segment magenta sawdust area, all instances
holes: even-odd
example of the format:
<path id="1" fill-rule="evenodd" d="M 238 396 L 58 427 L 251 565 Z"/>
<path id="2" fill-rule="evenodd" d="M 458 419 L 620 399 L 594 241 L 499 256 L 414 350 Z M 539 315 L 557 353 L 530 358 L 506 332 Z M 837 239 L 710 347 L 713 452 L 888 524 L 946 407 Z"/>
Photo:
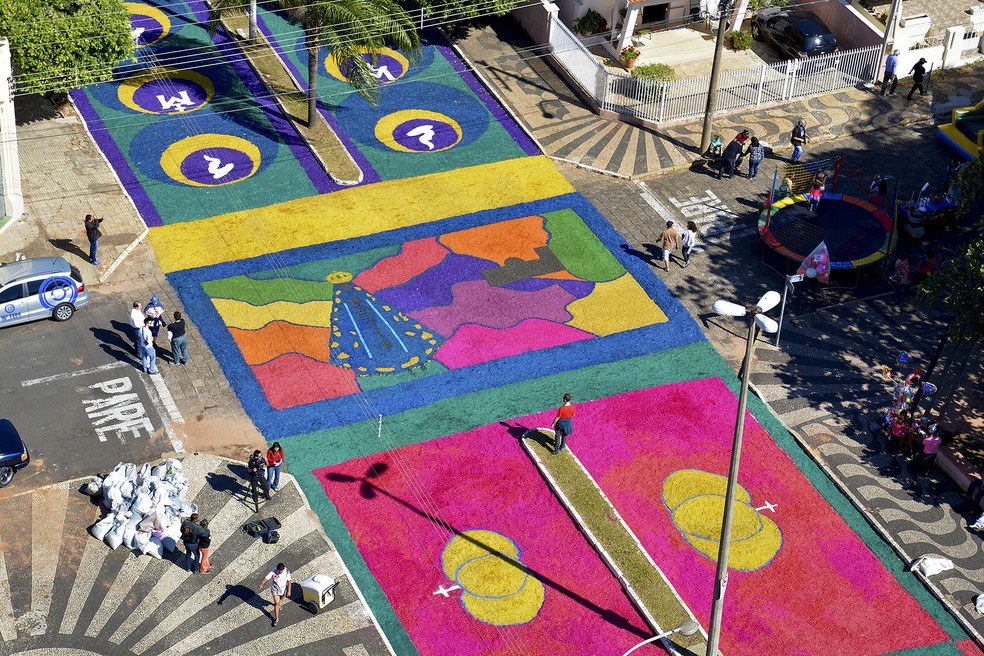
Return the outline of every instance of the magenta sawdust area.
<path id="1" fill-rule="evenodd" d="M 476 656 L 493 653 L 529 653 L 559 655 L 621 654 L 651 634 L 612 576 L 554 496 L 517 441 L 498 425 L 348 462 L 313 472 L 335 504 L 361 553 L 419 654 L 426 656 Z M 661 647 L 650 646 L 638 654 L 665 654 Z"/>
<path id="2" fill-rule="evenodd" d="M 599 621 L 599 609 L 621 607 L 609 596 L 611 579 L 515 441 L 527 429 L 551 424 L 552 410 L 340 463 L 313 472 L 420 654 L 493 652 L 508 639 L 537 653 L 597 653 L 597 635 L 616 646 L 633 631 L 621 623 L 631 616 L 619 611 L 616 623 Z M 963 632 L 954 639 L 923 604 L 932 604 L 934 613 L 946 614 L 924 590 L 910 592 L 753 417 L 747 416 L 721 651 L 738 656 L 797 653 L 806 656 L 975 653 Z M 703 626 L 708 626 L 731 440 L 738 400 L 719 378 L 663 385 L 578 404 L 570 447 Z M 447 635 L 455 635 L 454 647 L 447 645 Z M 613 645 L 603 653 L 622 653 Z"/>

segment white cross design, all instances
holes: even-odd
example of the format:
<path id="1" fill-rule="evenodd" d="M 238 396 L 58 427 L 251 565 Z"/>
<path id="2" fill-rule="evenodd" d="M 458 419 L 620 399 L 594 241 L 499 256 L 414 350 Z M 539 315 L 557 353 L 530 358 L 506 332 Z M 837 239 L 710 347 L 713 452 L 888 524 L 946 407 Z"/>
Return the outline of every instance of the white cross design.
<path id="1" fill-rule="evenodd" d="M 208 172 L 212 175 L 213 179 L 217 180 L 223 177 L 232 171 L 235 165 L 232 161 L 224 166 L 220 166 L 222 161 L 215 157 L 211 157 L 203 154 L 203 158 L 208 162 Z"/>
<path id="2" fill-rule="evenodd" d="M 425 125 L 421 125 L 407 132 L 405 136 L 412 137 L 417 137 L 420 142 L 428 147 L 429 151 L 434 149 L 433 138 L 436 135 L 432 125 L 426 123 Z"/>
<path id="3" fill-rule="evenodd" d="M 461 587 L 457 585 L 445 589 L 443 585 L 431 594 L 436 595 L 440 594 L 447 598 L 449 597 L 451 592 L 455 590 L 461 589 Z"/>
<path id="4" fill-rule="evenodd" d="M 161 106 L 162 110 L 182 112 L 196 103 L 189 98 L 187 90 L 181 90 L 177 95 L 167 99 L 162 95 L 156 95 Z"/>
<path id="5" fill-rule="evenodd" d="M 387 66 L 384 65 L 377 68 L 375 68 L 370 65 L 369 67 L 372 71 L 374 75 L 378 80 L 382 80 L 384 78 L 389 82 L 395 81 L 396 79 L 389 71 Z"/>
<path id="6" fill-rule="evenodd" d="M 778 504 L 772 504 L 769 502 L 767 502 L 762 506 L 754 509 L 757 511 L 768 510 L 771 512 L 775 513 L 775 509 Z"/>

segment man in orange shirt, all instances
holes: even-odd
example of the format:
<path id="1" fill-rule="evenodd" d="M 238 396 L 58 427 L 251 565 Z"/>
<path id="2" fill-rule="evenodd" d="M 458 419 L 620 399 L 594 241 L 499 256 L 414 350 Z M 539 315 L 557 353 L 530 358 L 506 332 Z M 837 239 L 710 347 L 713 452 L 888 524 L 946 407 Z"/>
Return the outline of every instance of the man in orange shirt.
<path id="1" fill-rule="evenodd" d="M 555 456 L 563 449 L 566 443 L 566 437 L 573 433 L 572 420 L 575 413 L 575 409 L 571 402 L 571 397 L 570 393 L 565 393 L 563 400 L 563 404 L 558 410 L 558 412 L 553 422 L 552 427 L 555 432 L 555 448 L 552 452 Z"/>

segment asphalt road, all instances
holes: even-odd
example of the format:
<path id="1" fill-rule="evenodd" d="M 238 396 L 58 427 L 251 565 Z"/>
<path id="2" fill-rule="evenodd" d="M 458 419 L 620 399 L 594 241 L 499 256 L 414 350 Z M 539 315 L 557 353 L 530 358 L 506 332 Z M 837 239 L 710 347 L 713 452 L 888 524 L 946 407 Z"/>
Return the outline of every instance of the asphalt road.
<path id="1" fill-rule="evenodd" d="M 4 365 L 0 370 L 0 415 L 12 420 L 28 446 L 32 460 L 0 494 L 0 498 L 64 480 L 108 471 L 120 461 L 146 462 L 176 449 L 174 424 L 181 421 L 162 376 L 145 375 L 133 351 L 125 318 L 120 316 L 119 300 L 90 291 L 90 303 L 66 323 L 45 320 L 0 329 L 0 349 Z M 162 369 L 171 366 L 159 360 Z"/>

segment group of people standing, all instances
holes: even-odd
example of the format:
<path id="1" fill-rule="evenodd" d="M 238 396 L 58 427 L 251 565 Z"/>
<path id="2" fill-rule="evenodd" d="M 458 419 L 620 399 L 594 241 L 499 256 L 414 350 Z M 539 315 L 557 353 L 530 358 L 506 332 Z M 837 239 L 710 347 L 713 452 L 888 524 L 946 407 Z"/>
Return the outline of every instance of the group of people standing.
<path id="1" fill-rule="evenodd" d="M 250 491 L 258 513 L 259 507 L 259 498 L 261 493 L 266 500 L 270 500 L 272 491 L 277 491 L 280 483 L 280 477 L 285 461 L 285 454 L 279 442 L 274 442 L 264 458 L 260 449 L 254 451 L 247 464 L 247 471 L 250 483 Z"/>
<path id="2" fill-rule="evenodd" d="M 889 97 L 895 97 L 898 83 L 898 58 L 901 53 L 897 48 L 886 58 L 885 67 L 880 95 L 885 97 L 887 89 Z M 925 96 L 924 83 L 927 73 L 925 65 L 928 61 L 924 58 L 920 58 L 909 72 L 912 76 L 914 84 L 907 95 L 907 99 L 910 100 L 918 88 L 921 96 Z"/>
<path id="3" fill-rule="evenodd" d="M 171 345 L 172 364 L 186 365 L 189 360 L 187 345 L 187 326 L 180 311 L 173 312 L 173 321 L 169 324 L 164 320 L 165 309 L 155 293 L 147 305 L 142 308 L 139 301 L 134 301 L 130 313 L 130 321 L 136 353 L 142 364 L 144 373 L 158 374 L 157 361 L 157 338 L 164 328 Z"/>
<path id="4" fill-rule="evenodd" d="M 765 148 L 760 142 L 757 137 L 751 136 L 750 131 L 746 129 L 738 132 L 725 148 L 718 164 L 718 179 L 722 178 L 724 171 L 728 170 L 728 177 L 732 178 L 739 169 L 746 156 L 749 158 L 748 179 L 754 179 L 757 175 L 759 167 L 765 156 Z"/>
<path id="5" fill-rule="evenodd" d="M 209 523 L 207 519 L 201 518 L 198 513 L 193 513 L 189 518 L 182 521 L 181 528 L 181 539 L 185 549 L 185 568 L 194 573 L 200 572 L 205 573 L 210 572 L 211 566 L 209 556 L 211 537 L 208 527 Z"/>

